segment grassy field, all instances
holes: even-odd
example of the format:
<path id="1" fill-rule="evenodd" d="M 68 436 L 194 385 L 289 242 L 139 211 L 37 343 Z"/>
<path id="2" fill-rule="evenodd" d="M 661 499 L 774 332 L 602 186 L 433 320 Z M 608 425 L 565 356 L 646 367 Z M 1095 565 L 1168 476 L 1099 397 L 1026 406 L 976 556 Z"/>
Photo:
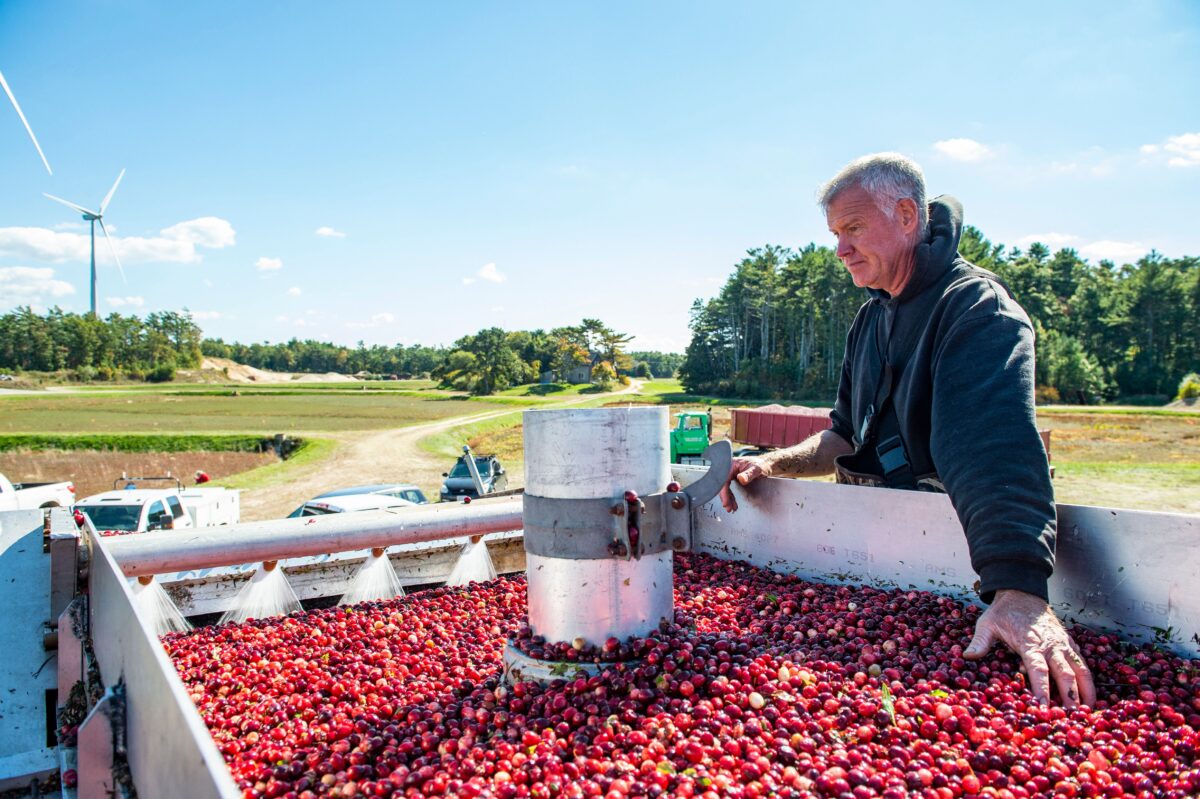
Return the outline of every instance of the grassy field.
<path id="1" fill-rule="evenodd" d="M 1056 471 L 1055 490 L 1059 502 L 1200 514 L 1200 413 L 1159 408 L 1050 406 L 1039 409 L 1039 427 L 1051 429 L 1051 459 Z M 615 401 L 610 398 L 597 404 L 622 405 L 630 403 L 670 404 L 672 411 L 713 409 L 714 439 L 729 437 L 731 407 L 760 405 L 766 402 L 717 400 L 685 394 L 676 380 L 648 381 L 637 394 Z M 478 429 L 460 429 L 454 433 L 469 438 L 474 449 L 499 455 L 506 464 L 519 464 L 523 458 L 521 433 L 517 418 L 511 428 L 495 421 Z M 821 403 L 806 402 L 798 403 L 821 408 Z"/>
<path id="2" fill-rule="evenodd" d="M 471 413 L 498 403 L 440 394 L 414 397 L 401 392 L 366 392 L 302 391 L 281 394 L 269 390 L 249 391 L 239 387 L 237 393 L 152 391 L 74 394 L 25 395 L 0 399 L 0 433 L 97 433 L 101 432 L 174 433 L 199 433 L 210 432 L 271 434 L 281 432 L 299 436 L 303 433 L 387 429 Z"/>
<path id="3" fill-rule="evenodd" d="M 427 422 L 510 408 L 511 413 L 433 433 L 419 442 L 420 451 L 450 461 L 467 441 L 476 451 L 500 455 L 514 479 L 521 475 L 523 455 L 520 407 L 539 407 L 566 399 L 583 400 L 572 407 L 638 404 L 669 404 L 673 411 L 712 408 L 716 438 L 728 437 L 731 407 L 761 405 L 769 401 L 725 400 L 686 394 L 676 380 L 646 381 L 635 394 L 588 398 L 585 386 L 520 387 L 486 400 L 436 390 L 418 381 L 354 384 L 143 386 L 0 397 L 0 450 L 9 449 L 9 475 L 29 480 L 57 477 L 50 472 L 81 461 L 47 453 L 50 471 L 33 468 L 38 439 L 15 443 L 10 434 L 152 434 L 175 435 L 235 434 L 266 436 L 281 432 L 313 441 L 309 449 L 285 463 L 271 463 L 240 476 L 221 475 L 224 485 L 258 487 L 284 483 L 296 469 L 330 457 L 342 440 Z M 1039 409 L 1039 425 L 1052 431 L 1051 450 L 1057 497 L 1061 502 L 1200 513 L 1200 412 L 1156 408 L 1051 406 Z M 178 473 L 206 467 L 190 460 L 172 465 Z M 97 472 L 116 466 L 102 460 Z"/>
<path id="4" fill-rule="evenodd" d="M 1039 408 L 1039 426 L 1051 430 L 1051 457 L 1056 473 L 1055 481 L 1056 497 L 1060 502 L 1194 513 L 1200 513 L 1200 413 L 1185 411 L 1165 411 L 1161 409 L 1132 409 L 1058 408 Z"/>

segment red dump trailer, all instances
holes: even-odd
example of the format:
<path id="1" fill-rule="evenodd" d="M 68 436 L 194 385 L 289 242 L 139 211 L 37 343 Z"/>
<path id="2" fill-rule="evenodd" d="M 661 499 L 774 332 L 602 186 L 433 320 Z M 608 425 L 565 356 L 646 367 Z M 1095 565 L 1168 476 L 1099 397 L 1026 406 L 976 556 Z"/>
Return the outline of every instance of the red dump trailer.
<path id="1" fill-rule="evenodd" d="M 817 432 L 831 428 L 830 409 L 799 406 L 786 406 L 774 404 L 757 408 L 734 408 L 731 413 L 731 430 L 730 437 L 733 441 L 759 448 L 779 448 L 791 446 L 800 442 Z"/>
<path id="2" fill-rule="evenodd" d="M 831 427 L 830 409 L 773 404 L 757 408 L 736 408 L 731 411 L 730 440 L 761 449 L 783 448 L 797 444 L 814 434 Z M 1048 456 L 1050 452 L 1051 430 L 1045 429 L 1039 431 Z"/>

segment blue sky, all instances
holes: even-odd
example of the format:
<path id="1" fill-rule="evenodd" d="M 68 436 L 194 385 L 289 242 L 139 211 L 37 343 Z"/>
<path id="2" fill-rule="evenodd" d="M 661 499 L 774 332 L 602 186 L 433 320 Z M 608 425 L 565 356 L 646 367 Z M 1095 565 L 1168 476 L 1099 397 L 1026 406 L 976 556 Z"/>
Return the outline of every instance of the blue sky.
<path id="1" fill-rule="evenodd" d="M 817 185 L 854 156 L 898 149 L 923 163 L 931 193 L 953 193 L 964 202 L 966 218 L 994 241 L 1074 246 L 1087 257 L 1129 260 L 1152 248 L 1171 256 L 1200 254 L 1200 8 L 1193 2 L 1101 3 L 594 3 L 45 2 L 1 0 L 0 65 L 55 171 L 48 176 L 12 107 L 0 97 L 0 311 L 21 304 L 87 310 L 87 234 L 76 214 L 40 196 L 46 191 L 94 208 L 123 167 L 128 171 L 106 214 L 129 280 L 126 285 L 98 242 L 100 313 L 191 309 L 207 335 L 248 342 L 311 338 L 341 342 L 444 344 L 483 327 L 548 328 L 595 316 L 636 337 L 633 348 L 683 350 L 691 301 L 714 295 L 746 249 L 768 243 L 794 246 L 831 240 L 812 198 Z"/>

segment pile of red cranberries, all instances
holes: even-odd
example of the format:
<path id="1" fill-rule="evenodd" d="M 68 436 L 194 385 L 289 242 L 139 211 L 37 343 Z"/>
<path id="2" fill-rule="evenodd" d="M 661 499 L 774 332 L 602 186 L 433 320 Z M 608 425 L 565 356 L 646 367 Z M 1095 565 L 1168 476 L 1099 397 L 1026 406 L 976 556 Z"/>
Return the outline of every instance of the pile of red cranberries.
<path id="1" fill-rule="evenodd" d="M 504 578 L 462 589 L 438 589 L 393 600 L 168 635 L 164 642 L 245 797 L 452 796 L 477 797 L 897 797 L 1188 797 L 1200 794 L 1200 664 L 1081 629 L 1072 631 L 1099 684 L 1096 708 L 1071 710 L 1035 704 L 1013 655 L 996 649 L 985 661 L 968 663 L 961 657 L 979 611 L 927 593 L 815 584 L 741 564 L 694 555 L 676 557 L 676 621 L 645 640 L 550 646 L 521 631 L 526 612 L 524 579 Z M 549 687 L 501 682 L 501 653 L 510 635 L 530 647 L 587 660 L 625 658 L 592 678 L 567 673 Z"/>

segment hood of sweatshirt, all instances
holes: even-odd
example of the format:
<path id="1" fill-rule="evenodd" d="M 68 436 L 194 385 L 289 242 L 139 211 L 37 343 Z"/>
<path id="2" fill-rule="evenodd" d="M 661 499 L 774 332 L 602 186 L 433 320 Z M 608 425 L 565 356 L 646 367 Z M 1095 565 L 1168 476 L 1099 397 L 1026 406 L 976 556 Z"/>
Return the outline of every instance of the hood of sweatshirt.
<path id="1" fill-rule="evenodd" d="M 925 238 L 917 247 L 916 262 L 912 276 L 895 300 L 900 303 L 918 294 L 925 288 L 940 279 L 956 258 L 962 227 L 963 210 L 960 202 L 952 196 L 942 195 L 930 201 L 928 205 L 928 221 Z M 887 292 L 876 289 L 868 289 L 868 293 L 874 298 L 884 301 L 892 299 Z"/>

